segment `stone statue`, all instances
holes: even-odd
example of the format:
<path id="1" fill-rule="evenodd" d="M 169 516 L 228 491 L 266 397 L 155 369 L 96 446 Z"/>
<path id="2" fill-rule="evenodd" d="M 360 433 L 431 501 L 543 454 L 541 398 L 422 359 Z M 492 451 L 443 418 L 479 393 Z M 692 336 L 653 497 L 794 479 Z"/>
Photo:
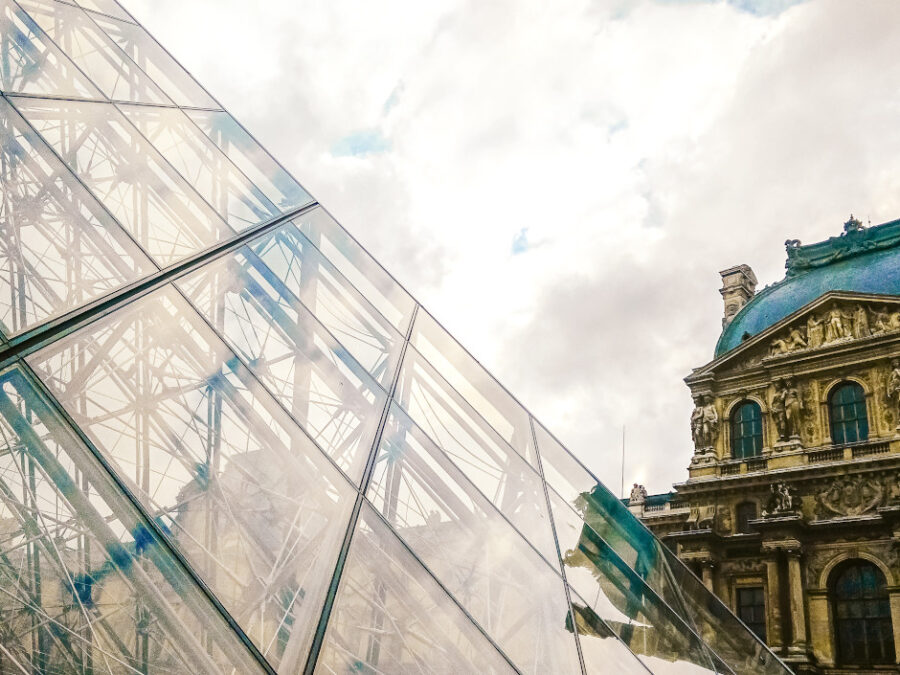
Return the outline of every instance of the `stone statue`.
<path id="1" fill-rule="evenodd" d="M 788 345 L 789 352 L 795 349 L 802 349 L 807 347 L 807 341 L 797 326 L 793 326 L 789 332 Z"/>
<path id="2" fill-rule="evenodd" d="M 691 417 L 691 427 L 695 448 L 701 450 L 713 447 L 718 436 L 719 420 L 718 415 L 711 397 L 700 395 L 695 398 L 695 407 Z"/>
<path id="3" fill-rule="evenodd" d="M 788 438 L 793 439 L 800 439 L 801 417 L 801 413 L 803 409 L 803 402 L 798 389 L 796 386 L 793 378 L 787 378 L 781 391 L 782 402 L 784 407 L 785 425 L 785 433 Z"/>
<path id="4" fill-rule="evenodd" d="M 629 499 L 629 505 L 635 505 L 642 504 L 645 502 L 647 495 L 647 491 L 645 487 L 634 482 Z"/>
<path id="5" fill-rule="evenodd" d="M 766 518 L 781 515 L 799 513 L 801 502 L 796 490 L 782 482 L 770 485 L 770 493 L 766 505 L 762 511 L 762 516 Z"/>
<path id="6" fill-rule="evenodd" d="M 869 327 L 868 317 L 868 313 L 864 305 L 858 304 L 853 314 L 853 336 L 858 339 L 866 337 L 871 334 Z"/>
<path id="7" fill-rule="evenodd" d="M 882 333 L 890 330 L 890 316 L 885 306 L 882 309 L 873 311 L 873 321 L 874 327 L 872 330 L 873 333 Z"/>
<path id="8" fill-rule="evenodd" d="M 824 342 L 824 319 L 811 315 L 807 321 L 807 343 L 810 348 L 816 348 L 821 346 Z"/>
<path id="9" fill-rule="evenodd" d="M 829 343 L 844 337 L 844 316 L 836 304 L 826 313 L 825 334 L 825 342 Z"/>
<path id="10" fill-rule="evenodd" d="M 894 404 L 897 415 L 898 423 L 898 429 L 900 429 L 900 360 L 895 358 L 891 362 L 891 371 L 887 379 L 886 390 L 886 394 L 889 400 Z"/>
<path id="11" fill-rule="evenodd" d="M 770 405 L 770 410 L 777 429 L 779 440 L 787 440 L 785 409 L 782 396 L 780 390 L 777 390 Z"/>

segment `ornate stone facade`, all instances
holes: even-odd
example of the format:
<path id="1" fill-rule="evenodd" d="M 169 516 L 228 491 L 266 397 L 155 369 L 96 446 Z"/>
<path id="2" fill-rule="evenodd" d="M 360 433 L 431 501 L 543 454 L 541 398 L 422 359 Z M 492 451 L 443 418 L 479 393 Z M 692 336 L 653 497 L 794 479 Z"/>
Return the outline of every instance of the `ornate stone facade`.
<path id="1" fill-rule="evenodd" d="M 786 279 L 742 301 L 737 312 L 728 279 L 739 270 L 744 278 L 755 278 L 745 265 L 723 271 L 726 318 L 717 357 L 685 378 L 696 404 L 689 423 L 695 447 L 686 482 L 675 484 L 676 492 L 664 505 L 644 495 L 631 508 L 736 613 L 754 616 L 739 604 L 753 597 L 764 598 L 764 621 L 757 626 L 769 644 L 796 672 L 820 674 L 898 672 L 900 649 L 900 284 L 891 281 L 900 265 L 900 222 L 866 229 L 851 216 L 842 235 L 808 247 L 789 240 Z M 881 584 L 890 616 L 878 619 L 889 634 L 868 657 L 849 653 L 839 637 L 837 578 L 852 565 L 868 566 Z"/>

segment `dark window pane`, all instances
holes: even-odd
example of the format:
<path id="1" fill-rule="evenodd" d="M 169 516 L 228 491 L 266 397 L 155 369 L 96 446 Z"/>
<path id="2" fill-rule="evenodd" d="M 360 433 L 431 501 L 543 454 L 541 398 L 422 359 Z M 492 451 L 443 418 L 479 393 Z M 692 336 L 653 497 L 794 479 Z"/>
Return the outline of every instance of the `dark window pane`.
<path id="1" fill-rule="evenodd" d="M 737 406 L 731 418 L 731 439 L 732 455 L 737 458 L 755 457 L 761 454 L 762 448 L 762 424 L 761 411 L 759 405 L 751 401 L 745 401 Z"/>
<path id="2" fill-rule="evenodd" d="M 765 605 L 764 593 L 762 587 L 737 588 L 736 596 L 737 600 L 737 613 L 740 619 L 762 640 L 766 640 Z"/>
<path id="3" fill-rule="evenodd" d="M 835 444 L 844 444 L 868 439 L 868 427 L 865 398 L 865 394 L 861 386 L 855 383 L 849 382 L 840 385 L 833 391 L 830 397 L 830 408 L 832 439 Z"/>
<path id="4" fill-rule="evenodd" d="M 866 561 L 852 560 L 837 568 L 832 579 L 831 589 L 838 661 L 842 665 L 870 665 L 894 663 L 895 657 L 889 602 L 884 575 L 875 565 Z"/>

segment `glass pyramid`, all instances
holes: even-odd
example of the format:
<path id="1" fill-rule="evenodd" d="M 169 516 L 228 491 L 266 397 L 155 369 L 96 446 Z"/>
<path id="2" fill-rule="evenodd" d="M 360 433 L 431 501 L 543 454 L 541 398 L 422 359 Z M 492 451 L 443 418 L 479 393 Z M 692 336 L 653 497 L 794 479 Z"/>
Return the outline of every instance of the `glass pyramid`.
<path id="1" fill-rule="evenodd" d="M 2 194 L 0 240 L 0 673 L 691 673 L 781 673 L 787 670 L 751 633 L 314 201 L 304 189 L 114 0 L 0 0 L 0 107 Z"/>

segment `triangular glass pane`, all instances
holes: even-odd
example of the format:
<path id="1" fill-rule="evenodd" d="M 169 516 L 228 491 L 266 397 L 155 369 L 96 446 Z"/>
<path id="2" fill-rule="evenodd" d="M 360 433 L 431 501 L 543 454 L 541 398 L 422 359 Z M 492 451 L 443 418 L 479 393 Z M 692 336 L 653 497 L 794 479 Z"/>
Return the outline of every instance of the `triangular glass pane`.
<path id="1" fill-rule="evenodd" d="M 0 324 L 5 335 L 19 333 L 114 290 L 156 269 L 133 242 L 92 196 L 69 172 L 36 134 L 5 101 L 0 101 L 0 130 L 3 140 L 0 150 L 0 181 L 3 191 L 0 206 Z"/>
<path id="2" fill-rule="evenodd" d="M 263 672 L 221 616 L 168 552 L 149 524 L 112 482 L 91 453 L 80 443 L 18 369 L 0 373 L 0 618 L 0 670 L 4 673 L 237 673 Z"/>
<path id="3" fill-rule="evenodd" d="M 294 673 L 305 658 L 357 493 L 346 479 L 297 426 L 170 285 L 61 340 L 30 358 L 41 377 L 145 507 L 168 527 L 172 541 L 269 660 Z"/>
<path id="4" fill-rule="evenodd" d="M 386 390 L 393 380 L 403 338 L 392 326 L 291 222 L 273 232 L 253 241 L 248 245 L 287 291 L 302 302 L 354 356 Z"/>
<path id="5" fill-rule="evenodd" d="M 128 21 L 135 21 L 115 0 L 76 0 L 76 4 L 86 9 L 104 14 Z"/>
<path id="6" fill-rule="evenodd" d="M 262 381 L 282 402 L 295 419 L 354 481 L 359 481 L 387 395 L 302 304 L 279 290 L 276 279 L 250 250 L 243 248 L 239 252 L 208 264 L 179 283 L 193 303 Z"/>
<path id="7" fill-rule="evenodd" d="M 283 211 L 310 203 L 311 197 L 227 112 L 187 110 L 185 111 L 198 126 L 211 140 L 266 196 L 270 201 Z"/>
<path id="8" fill-rule="evenodd" d="M 212 108 L 219 108 L 215 102 L 174 59 L 139 26 L 100 15 L 91 17 L 111 39 L 179 105 Z"/>
<path id="9" fill-rule="evenodd" d="M 416 348 L 454 389 L 487 421 L 497 434 L 536 468 L 534 445 L 528 414 L 516 400 L 448 333 L 426 311 L 419 309 L 410 341 Z"/>
<path id="10" fill-rule="evenodd" d="M 320 206 L 293 219 L 293 223 L 325 256 L 397 329 L 402 334 L 407 334 L 415 303 L 409 294 Z"/>
<path id="11" fill-rule="evenodd" d="M 350 673 L 405 673 L 454 675 L 462 673 L 500 674 L 516 672 L 368 506 L 364 504 L 342 575 L 340 586 L 316 669 L 317 673 L 345 674 Z"/>
<path id="12" fill-rule="evenodd" d="M 93 82 L 108 97 L 114 100 L 164 104 L 172 104 L 168 98 L 146 74 L 142 72 L 94 22 L 84 11 L 79 8 L 51 0 L 19 0 L 20 5 L 63 51 Z"/>
<path id="13" fill-rule="evenodd" d="M 478 621 L 523 672 L 575 672 L 579 668 L 576 646 L 567 623 L 569 609 L 561 576 L 527 542 L 446 456 L 396 405 L 388 417 L 368 496 L 399 535 L 477 622 Z M 630 665 L 634 658 L 618 645 L 611 643 L 609 657 Z"/>
<path id="14" fill-rule="evenodd" d="M 110 104 L 54 101 L 16 98 L 14 104 L 64 160 L 71 169 L 153 258 L 161 266 L 171 264 L 234 234 L 222 220 L 153 148 L 115 107 Z"/>
<path id="15" fill-rule="evenodd" d="M 556 550 L 540 477 L 528 462 L 499 436 L 490 426 L 435 370 L 411 345 L 405 354 L 395 398 L 416 423 L 456 464 L 471 482 L 476 485 L 549 561 L 557 561 Z"/>
<path id="16" fill-rule="evenodd" d="M 29 15 L 11 0 L 1 0 L 0 5 L 0 69 L 0 88 L 7 93 L 21 93 L 103 99 L 102 95 L 84 74 L 80 72 L 45 34 Z"/>
<path id="17" fill-rule="evenodd" d="M 257 189 L 237 169 L 190 120 L 181 110 L 146 106 L 122 105 L 118 107 L 138 129 L 180 174 L 217 212 L 236 232 L 278 216 L 279 210 Z"/>

